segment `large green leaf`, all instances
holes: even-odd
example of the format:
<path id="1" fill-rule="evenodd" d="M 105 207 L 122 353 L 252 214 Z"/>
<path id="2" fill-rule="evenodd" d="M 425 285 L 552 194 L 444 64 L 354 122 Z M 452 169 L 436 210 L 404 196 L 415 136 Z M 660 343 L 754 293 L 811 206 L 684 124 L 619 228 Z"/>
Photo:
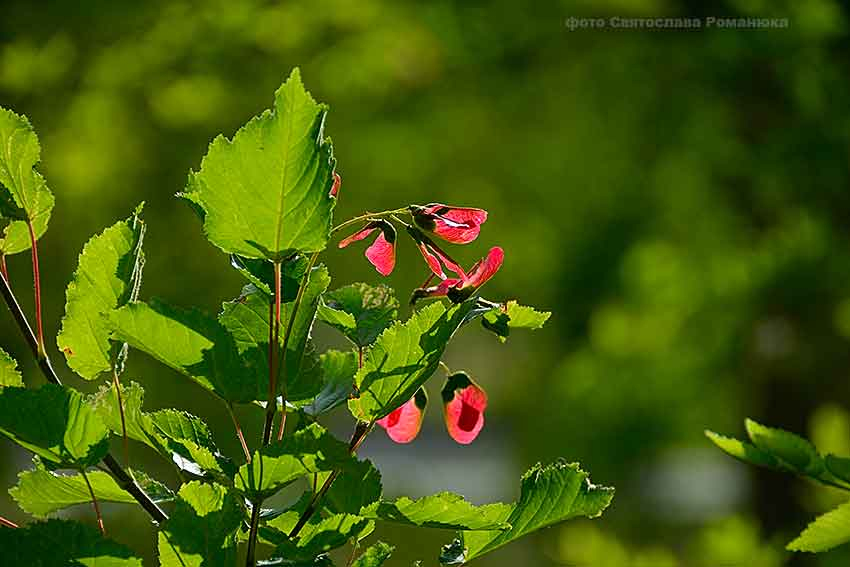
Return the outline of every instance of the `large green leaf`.
<path id="1" fill-rule="evenodd" d="M 383 417 L 409 400 L 417 390 L 435 371 L 448 342 L 467 314 L 474 306 L 474 302 L 470 301 L 448 308 L 442 303 L 433 303 L 417 312 L 407 321 L 387 328 L 365 354 L 363 367 L 358 371 L 355 380 L 360 396 L 349 401 L 349 408 L 354 416 L 361 421 L 370 422 Z"/>
<path id="2" fill-rule="evenodd" d="M 843 544 L 850 542 L 850 501 L 845 503 L 815 519 L 799 536 L 787 545 L 787 549 L 794 551 L 819 552 L 826 551 Z"/>
<path id="3" fill-rule="evenodd" d="M 158 549 L 161 567 L 231 567 L 235 563 L 236 553 L 237 531 L 243 519 L 243 509 L 236 495 L 220 485 L 207 483 L 191 482 L 180 487 L 174 509 L 167 521 L 162 524 L 158 542 Z"/>
<path id="4" fill-rule="evenodd" d="M 459 495 L 447 492 L 429 496 L 414 500 L 406 497 L 402 497 L 393 502 L 377 502 L 360 511 L 361 516 L 414 526 L 444 529 L 475 530 L 506 530 L 512 527 L 504 520 L 513 508 L 509 505 L 499 503 L 476 507 Z"/>
<path id="5" fill-rule="evenodd" d="M 323 385 L 321 390 L 310 403 L 302 408 L 304 412 L 311 416 L 317 416 L 332 410 L 345 402 L 353 391 L 354 377 L 358 370 L 357 365 L 357 353 L 352 351 L 346 352 L 331 350 L 321 354 L 320 361 L 322 367 Z"/>
<path id="6" fill-rule="evenodd" d="M 336 328 L 359 347 L 364 347 L 374 342 L 383 331 L 396 320 L 399 304 L 391 287 L 380 285 L 375 287 L 362 283 L 354 283 L 325 294 L 326 309 L 320 312 L 320 318 L 326 323 Z"/>
<path id="7" fill-rule="evenodd" d="M 66 307 L 61 329 L 57 337 L 57 344 L 64 354 L 70 367 L 83 378 L 91 380 L 119 365 L 119 355 L 122 345 L 109 342 L 110 328 L 103 315 L 137 298 L 144 260 L 141 248 L 144 232 L 144 224 L 139 217 L 141 206 L 128 220 L 118 222 L 87 242 L 79 258 L 78 267 L 66 291 Z"/>
<path id="8" fill-rule="evenodd" d="M 351 567 L 379 567 L 385 563 L 391 556 L 395 548 L 388 544 L 379 541 L 365 550 L 352 564 Z"/>
<path id="9" fill-rule="evenodd" d="M 575 517 L 597 518 L 605 509 L 613 497 L 613 489 L 591 484 L 588 475 L 575 464 L 559 463 L 543 466 L 538 464 L 526 473 L 522 478 L 520 499 L 512 506 L 505 506 L 501 517 L 492 519 L 511 525 L 508 531 L 461 531 L 466 562 L 496 549 L 532 532 Z"/>
<path id="10" fill-rule="evenodd" d="M 10 355 L 0 348 L 0 389 L 7 386 L 24 386 L 21 374 L 17 367 L 17 363 Z"/>
<path id="11" fill-rule="evenodd" d="M 108 439 L 109 431 L 100 418 L 85 402 L 78 392 L 58 385 L 46 384 L 36 390 L 13 387 L 4 388 L 0 393 L 0 432 L 52 464 L 76 468 L 92 465 L 102 459 L 108 451 Z"/>
<path id="12" fill-rule="evenodd" d="M 12 566 L 47 567 L 142 567 L 142 560 L 136 556 L 127 548 L 103 537 L 96 528 L 73 521 L 52 519 L 44 522 L 38 522 L 16 529 L 8 529 L 0 528 L 0 550 L 2 550 L 2 564 Z"/>
<path id="13" fill-rule="evenodd" d="M 41 237 L 46 231 L 51 212 L 54 205 L 54 198 L 42 176 L 34 168 L 40 158 L 40 147 L 37 136 L 27 118 L 16 114 L 4 108 L 0 108 L 0 179 L 0 218 L 6 218 L 11 220 L 4 230 L 0 242 L 0 255 L 9 255 L 29 249 L 31 245 L 29 230 L 26 222 L 31 222 L 36 239 Z"/>
<path id="14" fill-rule="evenodd" d="M 347 464 L 330 487 L 322 501 L 324 508 L 332 513 L 345 513 L 362 515 L 361 509 L 378 501 L 382 494 L 381 474 L 369 460 L 363 460 L 353 460 Z M 330 473 L 319 473 L 318 486 L 322 485 Z"/>
<path id="15" fill-rule="evenodd" d="M 312 400 L 322 387 L 319 367 L 310 372 L 316 361 L 304 355 L 321 296 L 330 282 L 328 271 L 323 265 L 312 271 L 301 298 L 287 346 L 285 366 L 278 375 L 279 385 L 281 372 L 285 372 L 287 400 L 295 404 Z M 267 384 L 269 374 L 268 355 L 270 317 L 269 302 L 270 298 L 253 286 L 247 286 L 239 298 L 224 305 L 218 320 L 232 336 L 240 354 L 255 372 L 257 383 Z M 281 324 L 280 339 L 282 345 L 295 304 L 294 300 L 281 305 Z"/>
<path id="16" fill-rule="evenodd" d="M 19 473 L 17 485 L 8 491 L 11 496 L 25 512 L 40 518 L 69 506 L 92 502 L 89 490 L 81 474 L 58 474 L 47 470 L 42 466 L 38 465 L 36 469 Z M 86 474 L 99 501 L 132 504 L 138 504 L 133 496 L 121 488 L 108 473 L 95 470 Z M 169 501 L 174 497 L 167 487 L 139 472 L 134 472 L 133 477 L 143 490 L 158 503 Z"/>
<path id="17" fill-rule="evenodd" d="M 319 425 L 315 423 L 286 437 L 282 441 L 269 445 L 254 453 L 251 463 L 243 465 L 239 470 L 234 480 L 236 487 L 250 499 L 255 501 L 270 496 L 285 486 L 305 475 L 318 472 L 331 471 L 344 466 L 352 460 L 347 444 L 334 438 L 330 433 Z"/>
<path id="18" fill-rule="evenodd" d="M 109 317 L 114 339 L 126 342 L 132 347 L 142 351 L 190 378 L 200 385 L 227 401 L 247 403 L 264 397 L 267 380 L 260 382 L 256 373 L 242 361 L 232 337 L 218 321 L 195 310 L 183 310 L 157 302 L 153 303 L 134 302 L 112 311 Z"/>
<path id="19" fill-rule="evenodd" d="M 232 141 L 220 136 L 212 142 L 198 172 L 191 172 L 186 192 L 181 195 L 199 207 L 204 212 L 204 230 L 210 241 L 224 251 L 250 258 L 282 259 L 296 252 L 316 252 L 325 248 L 329 238 L 335 201 L 329 194 L 335 162 L 330 141 L 323 136 L 326 106 L 317 103 L 304 88 L 299 72 L 296 68 L 276 93 L 274 108 L 254 118 L 238 131 Z"/>

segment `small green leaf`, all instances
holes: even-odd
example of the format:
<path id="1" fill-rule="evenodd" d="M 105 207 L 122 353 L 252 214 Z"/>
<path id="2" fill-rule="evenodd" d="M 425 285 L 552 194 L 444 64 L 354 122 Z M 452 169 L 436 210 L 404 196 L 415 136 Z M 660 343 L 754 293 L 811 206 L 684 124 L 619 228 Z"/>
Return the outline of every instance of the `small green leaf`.
<path id="1" fill-rule="evenodd" d="M 78 566 L 83 565 L 89 567 L 142 567 L 142 560 L 134 555 L 129 549 L 108 539 L 104 538 L 96 528 L 73 521 L 55 519 L 42 522 L 37 522 L 15 529 L 0 529 L 0 547 L 3 551 L 3 565 L 15 566 L 40 567 Z"/>
<path id="2" fill-rule="evenodd" d="M 108 451 L 108 439 L 109 431 L 97 414 L 85 404 L 81 395 L 76 391 L 53 384 L 46 384 L 36 390 L 13 387 L 4 388 L 0 393 L 0 432 L 52 464 L 76 468 L 90 466 L 102 459 Z"/>
<path id="3" fill-rule="evenodd" d="M 110 326 L 103 315 L 137 298 L 144 258 L 141 249 L 144 232 L 144 224 L 136 214 L 125 221 L 120 221 L 89 240 L 84 247 L 79 259 L 78 267 L 66 291 L 66 307 L 61 329 L 57 337 L 57 345 L 64 354 L 69 366 L 79 375 L 88 380 L 96 379 L 101 373 L 111 371 L 114 365 L 119 368 L 120 344 L 109 344 Z"/>
<path id="4" fill-rule="evenodd" d="M 359 513 L 364 517 L 379 519 L 385 521 L 428 528 L 470 530 L 506 530 L 512 528 L 504 519 L 511 511 L 511 506 L 499 503 L 476 507 L 459 495 L 446 492 L 413 500 L 404 496 L 393 502 L 382 501 L 368 506 Z"/>
<path id="5" fill-rule="evenodd" d="M 354 283 L 325 294 L 324 298 L 326 310 L 319 313 L 320 320 L 338 329 L 356 345 L 361 348 L 372 344 L 382 332 L 396 320 L 399 304 L 392 289 L 386 285 L 372 286 L 362 283 Z"/>
<path id="6" fill-rule="evenodd" d="M 551 312 L 540 312 L 531 307 L 520 305 L 513 299 L 485 314 L 482 319 L 482 325 L 496 334 L 504 342 L 512 329 L 521 329 L 536 330 L 541 328 L 551 316 Z"/>
<path id="7" fill-rule="evenodd" d="M 352 351 L 344 352 L 331 350 L 321 355 L 320 360 L 322 368 L 323 382 L 322 389 L 309 404 L 302 408 L 305 413 L 314 417 L 330 411 L 343 404 L 349 397 L 353 389 L 354 377 L 357 372 L 357 353 Z"/>
<path id="8" fill-rule="evenodd" d="M 443 303 L 433 303 L 417 312 L 405 323 L 397 323 L 385 330 L 364 356 L 364 363 L 354 379 L 361 395 L 347 403 L 351 412 L 360 421 L 369 422 L 382 418 L 409 400 L 420 386 L 434 373 L 447 344 L 468 313 L 475 305 L 470 301 L 447 309 Z"/>
<path id="9" fill-rule="evenodd" d="M 847 502 L 828 512 L 818 517 L 795 539 L 787 545 L 787 549 L 793 551 L 818 552 L 826 551 L 850 541 L 850 502 Z"/>
<path id="10" fill-rule="evenodd" d="M 731 456 L 747 463 L 773 469 L 783 469 L 782 464 L 772 455 L 761 450 L 749 443 L 741 441 L 737 439 L 724 436 L 711 431 L 706 430 L 705 435 L 719 448 Z"/>
<path id="11" fill-rule="evenodd" d="M 327 269 L 321 266 L 314 269 L 305 288 L 292 328 L 287 346 L 285 369 L 281 367 L 281 375 L 285 370 L 287 401 L 294 404 L 310 401 L 318 393 L 322 386 L 317 367 L 313 373 L 306 371 L 319 362 L 304 356 L 320 298 L 330 281 Z M 219 317 L 220 323 L 232 336 L 240 355 L 254 372 L 257 382 L 267 388 L 269 372 L 268 361 L 269 329 L 269 297 L 252 286 L 247 286 L 240 297 L 223 305 L 223 310 Z M 281 305 L 281 324 L 280 341 L 282 345 L 291 314 L 295 306 L 293 301 Z"/>
<path id="12" fill-rule="evenodd" d="M 0 349 L 0 389 L 7 386 L 11 386 L 16 387 L 24 385 L 20 371 L 17 368 L 17 362 L 7 353 L 4 350 Z"/>
<path id="13" fill-rule="evenodd" d="M 239 130 L 231 141 L 219 136 L 211 144 L 198 172 L 191 172 L 186 192 L 180 195 L 204 210 L 204 230 L 209 240 L 224 251 L 249 258 L 282 259 L 297 251 L 304 253 L 320 251 L 326 247 L 332 223 L 332 213 L 336 200 L 329 195 L 335 162 L 330 141 L 324 137 L 323 129 L 327 107 L 316 102 L 304 88 L 299 72 L 296 68 L 276 93 L 274 109 L 255 117 Z"/>
<path id="14" fill-rule="evenodd" d="M 111 312 L 109 318 L 113 331 L 113 339 L 123 341 L 183 374 L 226 401 L 246 403 L 264 397 L 268 377 L 259 382 L 258 375 L 244 364 L 229 333 L 219 322 L 195 310 L 183 310 L 157 302 L 153 303 L 134 302 Z"/>
<path id="15" fill-rule="evenodd" d="M 28 250 L 31 244 L 27 220 L 32 224 L 34 235 L 37 240 L 46 232 L 48 223 L 54 204 L 54 197 L 48 188 L 44 179 L 34 168 L 40 158 L 40 147 L 37 136 L 27 118 L 0 107 L 0 191 L 0 217 L 11 219 L 0 238 L 0 255 L 9 255 Z"/>
<path id="16" fill-rule="evenodd" d="M 836 456 L 831 454 L 825 455 L 825 464 L 828 471 L 843 482 L 850 483 L 850 458 Z"/>
<path id="17" fill-rule="evenodd" d="M 318 424 L 312 424 L 279 442 L 267 446 L 254 453 L 251 463 L 241 466 L 234 480 L 236 488 L 245 494 L 250 500 L 255 501 L 272 495 L 285 486 L 305 475 L 318 472 L 334 470 L 348 464 L 352 460 L 347 444 L 338 440 Z"/>
<path id="18" fill-rule="evenodd" d="M 748 434 L 751 440 L 756 447 L 772 455 L 796 472 L 811 476 L 816 476 L 824 470 L 824 464 L 822 458 L 816 449 L 809 441 L 795 434 L 782 430 L 764 426 L 748 418 L 745 423 Z"/>
<path id="19" fill-rule="evenodd" d="M 506 506 L 501 517 L 493 519 L 513 526 L 507 531 L 461 531 L 466 552 L 465 556 L 467 561 L 485 554 L 532 532 L 575 517 L 596 518 L 606 509 L 613 497 L 614 489 L 591 484 L 586 473 L 576 464 L 566 464 L 560 462 L 546 466 L 536 465 L 523 476 L 520 498 L 514 506 Z"/>
<path id="20" fill-rule="evenodd" d="M 377 502 L 382 494 L 381 474 L 369 460 L 352 460 L 342 471 L 331 486 L 322 501 L 324 507 L 332 513 L 340 513 L 359 514 L 362 508 Z M 319 473 L 318 484 L 320 487 L 330 473 Z"/>
<path id="21" fill-rule="evenodd" d="M 80 474 L 63 475 L 48 471 L 42 465 L 35 469 L 19 473 L 17 485 L 8 491 L 11 496 L 25 512 L 40 518 L 69 506 L 91 502 L 91 497 L 84 479 Z M 138 504 L 133 496 L 118 486 L 113 477 L 105 472 L 94 470 L 86 474 L 99 501 L 132 504 Z M 134 472 L 133 476 L 142 489 L 158 503 L 170 501 L 174 496 L 167 487 L 139 472 Z"/>
<path id="22" fill-rule="evenodd" d="M 219 453 L 206 424 L 198 418 L 186 412 L 172 409 L 165 409 L 150 413 L 142 411 L 144 392 L 139 384 L 132 382 L 128 385 L 121 384 L 128 438 L 142 442 L 158 452 L 171 461 L 176 455 L 182 460 L 188 460 L 199 468 L 194 474 L 201 474 L 205 471 L 230 479 L 232 473 Z M 98 414 L 110 430 L 117 434 L 121 434 L 121 423 L 114 388 L 105 384 L 97 393 L 88 399 L 88 403 Z"/>
<path id="23" fill-rule="evenodd" d="M 379 567 L 385 563 L 391 556 L 395 548 L 392 546 L 379 541 L 365 550 L 352 564 L 351 567 Z"/>
<path id="24" fill-rule="evenodd" d="M 236 557 L 236 533 L 243 520 L 243 510 L 236 495 L 220 485 L 207 483 L 191 482 L 180 487 L 174 509 L 167 521 L 162 524 L 158 542 L 161 567 L 183 567 L 187 565 L 202 566 L 217 566 L 233 565 Z"/>

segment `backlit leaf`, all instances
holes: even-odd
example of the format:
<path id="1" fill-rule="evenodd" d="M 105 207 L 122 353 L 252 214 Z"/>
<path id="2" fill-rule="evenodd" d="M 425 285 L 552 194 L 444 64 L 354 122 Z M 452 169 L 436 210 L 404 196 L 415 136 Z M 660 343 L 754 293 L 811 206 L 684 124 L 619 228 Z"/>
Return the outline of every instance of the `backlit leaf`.
<path id="1" fill-rule="evenodd" d="M 204 211 L 204 230 L 210 241 L 224 251 L 250 258 L 282 259 L 294 252 L 318 252 L 326 247 L 332 222 L 332 213 L 336 200 L 329 195 L 333 180 L 334 160 L 330 141 L 323 136 L 326 106 L 317 103 L 304 88 L 297 68 L 276 93 L 274 108 L 254 118 L 241 128 L 230 141 L 219 135 L 211 144 L 198 172 L 191 172 L 184 197 Z"/>
<path id="2" fill-rule="evenodd" d="M 396 320 L 399 304 L 392 289 L 384 285 L 372 286 L 362 283 L 355 283 L 340 288 L 326 294 L 324 298 L 326 309 L 318 314 L 322 321 L 336 328 L 359 347 L 365 347 L 374 342 L 380 334 Z"/>
<path id="3" fill-rule="evenodd" d="M 826 551 L 850 541 L 850 502 L 847 502 L 818 517 L 795 539 L 787 545 L 787 549 L 794 551 L 821 552 Z"/>
<path id="4" fill-rule="evenodd" d="M 8 354 L 4 350 L 0 349 L 0 389 L 6 386 L 24 386 L 21 374 L 17 367 L 17 362 Z"/>
<path id="5" fill-rule="evenodd" d="M 446 492 L 414 500 L 406 497 L 402 497 L 393 502 L 377 502 L 360 511 L 361 516 L 397 523 L 429 528 L 471 530 L 508 530 L 511 526 L 503 520 L 511 511 L 511 506 L 499 503 L 476 507 L 459 495 Z"/>

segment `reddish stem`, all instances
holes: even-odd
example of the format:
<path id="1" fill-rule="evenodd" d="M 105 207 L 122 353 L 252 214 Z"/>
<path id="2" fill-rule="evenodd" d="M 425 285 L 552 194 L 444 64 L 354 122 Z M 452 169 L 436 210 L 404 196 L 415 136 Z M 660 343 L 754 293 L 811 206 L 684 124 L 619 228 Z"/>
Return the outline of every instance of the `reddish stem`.
<path id="1" fill-rule="evenodd" d="M 0 517 L 0 525 L 2 525 L 9 528 L 18 528 L 19 526 L 13 522 L 1 516 Z"/>
<path id="2" fill-rule="evenodd" d="M 5 254 L 0 254 L 0 273 L 5 281 L 9 281 L 8 271 Z"/>
<path id="3" fill-rule="evenodd" d="M 36 317 L 38 355 L 41 359 L 46 356 L 42 318 L 41 289 L 37 242 L 32 223 L 28 221 L 27 224 L 29 232 L 31 244 L 33 276 L 34 280 Z"/>
<path id="4" fill-rule="evenodd" d="M 95 494 L 92 486 L 85 471 L 86 470 L 81 470 L 81 473 L 87 486 L 91 496 L 94 509 L 96 514 L 98 526 L 103 536 L 107 535 L 106 534 L 102 516 L 97 498 Z"/>
<path id="5" fill-rule="evenodd" d="M 266 411 L 266 421 L 264 426 L 262 442 L 264 446 L 270 443 L 277 402 L 276 392 L 277 388 L 278 360 L 281 301 L 281 264 L 278 260 L 274 265 L 274 274 L 275 282 L 273 320 L 270 324 L 269 357 L 269 365 L 270 371 L 268 397 Z M 286 412 L 286 397 L 284 392 L 282 396 L 282 422 L 285 422 Z"/>
<path id="6" fill-rule="evenodd" d="M 251 455 L 241 428 L 240 424 L 230 403 L 226 404 L 229 413 L 234 425 L 236 432 L 238 438 L 242 447 L 244 453 L 246 457 L 247 463 L 251 464 Z"/>

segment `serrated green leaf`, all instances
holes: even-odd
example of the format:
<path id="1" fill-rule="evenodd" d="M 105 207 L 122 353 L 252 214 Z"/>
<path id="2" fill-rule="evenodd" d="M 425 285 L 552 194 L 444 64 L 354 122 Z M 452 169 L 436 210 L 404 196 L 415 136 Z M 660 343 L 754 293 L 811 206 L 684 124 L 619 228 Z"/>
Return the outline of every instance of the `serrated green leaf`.
<path id="1" fill-rule="evenodd" d="M 731 456 L 748 463 L 768 468 L 777 469 L 783 469 L 782 464 L 774 457 L 751 444 L 737 439 L 724 436 L 711 431 L 706 430 L 705 435 L 719 448 Z"/>
<path id="2" fill-rule="evenodd" d="M 184 310 L 156 302 L 150 303 L 134 302 L 111 312 L 109 318 L 115 340 L 123 341 L 183 374 L 226 401 L 248 403 L 265 396 L 267 377 L 259 383 L 257 374 L 242 361 L 232 338 L 225 328 L 217 321 L 195 310 Z"/>
<path id="3" fill-rule="evenodd" d="M 66 306 L 61 328 L 57 337 L 57 345 L 64 354 L 68 365 L 79 375 L 88 380 L 96 379 L 101 373 L 111 371 L 114 364 L 120 373 L 119 353 L 123 345 L 109 342 L 110 328 L 104 316 L 111 311 L 135 299 L 138 294 L 144 258 L 141 249 L 144 232 L 144 225 L 137 213 L 128 219 L 116 223 L 88 241 L 79 257 L 78 267 L 66 291 Z"/>
<path id="4" fill-rule="evenodd" d="M 321 554 L 345 545 L 351 539 L 360 539 L 373 530 L 374 525 L 370 520 L 349 514 L 335 514 L 314 523 L 308 523 L 301 531 L 296 542 L 288 539 L 282 534 L 278 535 L 279 541 L 275 550 L 274 554 L 290 560 L 310 560 Z M 266 536 L 271 536 L 269 541 L 274 541 L 275 537 L 267 532 Z"/>
<path id="5" fill-rule="evenodd" d="M 174 509 L 167 521 L 162 524 L 158 545 L 160 564 L 164 567 L 184 567 L 189 565 L 209 567 L 229 567 L 233 565 L 236 557 L 236 533 L 243 519 L 243 510 L 236 495 L 219 484 L 202 483 L 194 481 L 183 485 L 179 490 Z"/>
<path id="6" fill-rule="evenodd" d="M 750 439 L 757 448 L 772 455 L 792 470 L 805 475 L 816 476 L 824 470 L 824 464 L 822 458 L 814 446 L 807 440 L 795 434 L 779 429 L 764 426 L 748 418 L 745 424 Z"/>
<path id="7" fill-rule="evenodd" d="M 382 493 L 381 474 L 369 460 L 355 460 L 345 466 L 330 487 L 322 501 L 323 506 L 331 513 L 340 513 L 359 514 L 362 508 L 376 503 L 381 497 Z M 318 486 L 322 485 L 330 473 L 320 473 L 318 479 Z"/>
<path id="8" fill-rule="evenodd" d="M 108 437 L 109 431 L 97 414 L 85 402 L 78 392 L 53 384 L 46 384 L 35 390 L 13 387 L 4 388 L 0 393 L 0 432 L 19 444 L 51 463 L 74 468 L 90 466 L 102 459 L 108 451 Z"/>
<path id="9" fill-rule="evenodd" d="M 335 470 L 346 465 L 352 460 L 347 444 L 334 438 L 331 434 L 319 425 L 314 423 L 286 437 L 282 441 L 269 445 L 254 453 L 251 463 L 241 466 L 234 480 L 235 486 L 251 500 L 256 501 L 270 496 L 285 486 L 305 475 L 318 472 Z"/>
<path id="10" fill-rule="evenodd" d="M 8 491 L 22 510 L 36 517 L 41 518 L 69 506 L 91 502 L 91 497 L 87 486 L 81 474 L 59 474 L 46 470 L 43 466 L 36 469 L 19 473 L 17 485 Z M 138 504 L 133 496 L 121 488 L 107 472 L 94 470 L 86 474 L 99 501 L 132 504 Z M 157 503 L 170 501 L 174 496 L 167 487 L 139 472 L 134 472 L 133 477 L 146 493 Z"/>
<path id="11" fill-rule="evenodd" d="M 9 255 L 28 250 L 31 244 L 27 220 L 32 224 L 34 234 L 36 239 L 40 238 L 46 231 L 51 212 L 54 205 L 54 197 L 48 188 L 44 179 L 34 168 L 40 158 L 40 147 L 37 136 L 27 118 L 0 107 L 0 191 L 0 218 L 11 219 L 0 238 L 0 255 Z"/>
<path id="12" fill-rule="evenodd" d="M 96 528 L 69 520 L 52 519 L 44 522 L 37 522 L 15 529 L 0 529 L 0 547 L 3 551 L 3 564 L 11 566 L 48 567 L 85 566 L 92 567 L 142 567 L 142 560 L 134 555 L 129 549 L 108 539 L 104 538 Z"/>
<path id="13" fill-rule="evenodd" d="M 198 470 L 191 470 L 195 474 L 202 475 L 206 472 L 216 475 L 218 480 L 230 479 L 233 473 L 226 460 L 220 455 L 207 426 L 202 420 L 186 412 L 173 409 L 166 409 L 148 413 L 142 411 L 144 392 L 139 384 L 132 382 L 128 385 L 121 384 L 128 438 L 142 442 L 158 452 L 170 461 L 179 457 L 180 463 L 191 469 L 194 464 Z M 97 393 L 88 399 L 88 403 L 98 414 L 110 430 L 118 434 L 121 434 L 121 423 L 114 388 L 105 384 Z"/>
<path id="14" fill-rule="evenodd" d="M 20 371 L 17 368 L 17 362 L 7 353 L 4 350 L 0 349 L 0 389 L 7 386 L 18 387 L 24 385 Z"/>
<path id="15" fill-rule="evenodd" d="M 322 367 L 323 385 L 322 389 L 309 404 L 302 408 L 305 413 L 314 417 L 330 411 L 343 404 L 349 397 L 353 389 L 354 377 L 357 372 L 357 353 L 352 351 L 344 352 L 331 350 L 321 355 L 320 362 Z"/>
<path id="16" fill-rule="evenodd" d="M 409 400 L 417 390 L 434 372 L 449 340 L 464 320 L 465 316 L 475 305 L 470 301 L 459 305 L 454 305 L 447 309 L 443 303 L 434 303 L 418 311 L 405 323 L 397 323 L 385 330 L 365 354 L 364 363 L 354 379 L 360 396 L 349 401 L 348 406 L 354 417 L 366 423 L 382 418 Z"/>
<path id="17" fill-rule="evenodd" d="M 379 541 L 365 550 L 352 564 L 351 567 L 379 567 L 385 563 L 391 556 L 395 548 L 388 544 Z"/>
<path id="18" fill-rule="evenodd" d="M 323 129 L 327 107 L 316 102 L 304 88 L 299 72 L 296 68 L 276 93 L 274 108 L 254 118 L 239 130 L 231 141 L 219 136 L 212 142 L 198 172 L 191 172 L 184 197 L 204 210 L 204 230 L 209 240 L 224 251 L 250 258 L 282 259 L 296 252 L 318 252 L 326 247 L 332 223 L 332 212 L 337 200 L 329 195 L 335 162 L 330 141 L 324 137 Z"/>
<path id="19" fill-rule="evenodd" d="M 575 517 L 593 518 L 601 515 L 613 497 L 613 489 L 591 484 L 586 473 L 576 463 L 568 464 L 559 462 L 546 466 L 536 465 L 522 477 L 520 498 L 515 505 L 505 507 L 502 517 L 493 519 L 509 524 L 511 529 L 504 531 L 461 531 L 467 561 L 485 554 L 532 532 Z"/>
<path id="20" fill-rule="evenodd" d="M 508 530 L 511 526 L 503 519 L 511 512 L 512 506 L 499 503 L 476 507 L 459 495 L 447 492 L 414 499 L 402 497 L 393 502 L 377 502 L 361 510 L 360 516 L 414 526 L 442 529 L 475 530 Z"/>
<path id="21" fill-rule="evenodd" d="M 320 298 L 330 281 L 327 269 L 321 266 L 312 270 L 302 296 L 287 346 L 285 366 L 278 375 L 278 384 L 282 383 L 280 377 L 285 371 L 287 401 L 294 404 L 309 402 L 322 388 L 319 361 L 304 355 Z M 219 322 L 231 335 L 242 358 L 246 360 L 255 374 L 257 382 L 267 387 L 269 373 L 268 360 L 269 330 L 270 322 L 269 297 L 249 285 L 239 298 L 223 305 L 223 310 L 219 317 Z M 281 305 L 282 329 L 279 337 L 282 346 L 290 317 L 295 306 L 294 300 Z"/>
<path id="22" fill-rule="evenodd" d="M 336 328 L 359 347 L 365 347 L 373 343 L 383 331 L 396 320 L 399 305 L 392 288 L 384 285 L 372 286 L 362 283 L 354 283 L 325 294 L 324 298 L 326 310 L 319 314 L 322 321 Z"/>
<path id="23" fill-rule="evenodd" d="M 850 541 L 850 502 L 846 502 L 829 512 L 818 517 L 795 539 L 787 545 L 787 549 L 793 551 L 818 552 L 826 551 Z"/>
<path id="24" fill-rule="evenodd" d="M 503 305 L 485 313 L 482 319 L 482 325 L 496 334 L 504 342 L 512 329 L 521 329 L 536 330 L 542 328 L 552 313 L 538 311 L 531 307 L 520 305 L 514 300 L 510 300 Z"/>

